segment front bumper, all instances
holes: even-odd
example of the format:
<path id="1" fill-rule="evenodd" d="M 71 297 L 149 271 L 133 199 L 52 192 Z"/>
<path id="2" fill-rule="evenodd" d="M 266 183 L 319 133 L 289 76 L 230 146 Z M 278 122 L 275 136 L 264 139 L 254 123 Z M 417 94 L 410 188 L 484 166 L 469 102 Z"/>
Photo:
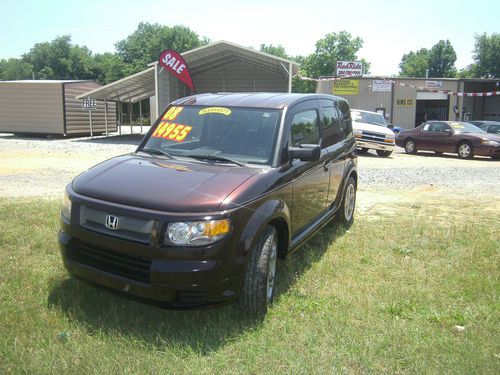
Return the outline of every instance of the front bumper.
<path id="1" fill-rule="evenodd" d="M 66 218 L 61 217 L 61 229 L 58 236 L 59 245 L 64 264 L 69 273 L 97 284 L 125 293 L 144 298 L 159 301 L 176 308 L 223 304 L 236 300 L 242 285 L 246 263 L 246 252 L 241 246 L 236 228 L 225 238 L 211 245 L 200 247 L 187 247 L 165 246 L 158 239 L 145 243 L 115 237 L 83 227 L 79 222 L 81 215 L 79 207 L 90 202 L 80 202 L 73 197 L 73 204 L 71 225 Z M 158 218 L 160 228 L 171 218 Z M 130 212 L 119 212 L 132 216 L 139 214 L 129 207 Z M 117 212 L 117 208 L 109 207 L 99 207 L 111 212 Z M 160 231 L 156 236 L 160 238 L 164 235 Z"/>
<path id="2" fill-rule="evenodd" d="M 495 158 L 500 158 L 500 146 L 491 146 L 480 144 L 481 145 L 476 145 L 474 148 L 474 154 L 480 156 L 487 156 Z"/>
<path id="3" fill-rule="evenodd" d="M 356 143 L 358 148 L 365 148 L 377 150 L 389 151 L 393 152 L 395 147 L 394 143 L 390 144 L 389 143 L 385 144 L 373 142 L 369 142 L 361 140 L 356 139 Z"/>

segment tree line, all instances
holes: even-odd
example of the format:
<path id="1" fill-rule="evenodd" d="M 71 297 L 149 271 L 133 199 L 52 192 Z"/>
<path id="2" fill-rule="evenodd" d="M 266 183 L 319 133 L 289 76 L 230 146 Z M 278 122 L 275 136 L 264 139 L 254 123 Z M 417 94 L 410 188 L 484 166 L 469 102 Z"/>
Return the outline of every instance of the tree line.
<path id="1" fill-rule="evenodd" d="M 210 40 L 199 35 L 185 26 L 177 25 L 172 27 L 141 22 L 132 34 L 115 44 L 115 52 L 98 53 L 94 54 L 85 46 L 73 44 L 69 35 L 60 36 L 50 42 L 36 43 L 29 51 L 20 57 L 0 60 L 0 80 L 41 79 L 92 79 L 104 84 L 117 80 L 146 68 L 148 64 L 158 59 L 160 52 L 167 48 L 182 52 L 208 44 Z M 490 36 L 486 34 L 476 35 L 475 46 L 473 54 L 474 63 L 459 72 L 455 67 L 456 54 L 449 40 L 440 41 L 429 49 L 424 48 L 404 54 L 401 61 L 399 76 L 404 77 L 424 77 L 428 68 L 430 77 L 500 77 L 500 34 L 494 33 Z M 363 40 L 345 31 L 328 34 L 316 42 L 314 53 L 306 56 L 292 56 L 287 54 L 283 45 L 261 44 L 260 51 L 296 61 L 301 64 L 300 75 L 315 78 L 334 74 L 336 60 L 362 60 L 364 74 L 369 74 L 370 63 L 358 55 L 363 45 Z M 292 88 L 296 92 L 315 92 L 315 84 L 295 77 Z"/>

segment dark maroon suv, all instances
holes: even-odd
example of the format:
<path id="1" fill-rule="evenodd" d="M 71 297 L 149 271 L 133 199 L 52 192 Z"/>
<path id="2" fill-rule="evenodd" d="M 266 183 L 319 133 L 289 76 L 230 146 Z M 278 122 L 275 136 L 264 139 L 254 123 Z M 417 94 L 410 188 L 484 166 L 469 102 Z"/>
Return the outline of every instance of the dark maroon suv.
<path id="1" fill-rule="evenodd" d="M 357 181 L 355 144 L 348 103 L 343 99 L 328 95 L 265 93 L 203 94 L 180 99 L 167 107 L 135 152 L 105 161 L 80 175 L 66 187 L 59 239 L 64 264 L 71 274 L 120 291 L 164 302 L 174 307 L 186 307 L 221 304 L 237 300 L 246 311 L 258 314 L 265 313 L 273 299 L 277 258 L 283 259 L 334 217 L 348 227 L 353 221 Z"/>

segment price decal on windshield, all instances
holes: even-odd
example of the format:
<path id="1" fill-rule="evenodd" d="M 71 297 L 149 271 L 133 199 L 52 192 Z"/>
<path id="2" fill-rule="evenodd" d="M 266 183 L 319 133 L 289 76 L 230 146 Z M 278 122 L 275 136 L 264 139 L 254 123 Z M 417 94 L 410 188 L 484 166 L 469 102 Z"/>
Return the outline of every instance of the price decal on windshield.
<path id="1" fill-rule="evenodd" d="M 168 121 L 172 121 L 176 119 L 183 109 L 183 107 L 171 106 L 169 109 L 165 114 L 162 119 Z"/>
<path id="2" fill-rule="evenodd" d="M 162 138 L 179 142 L 183 141 L 187 136 L 192 129 L 192 127 L 190 126 L 179 124 L 167 122 L 162 122 L 151 136 L 157 138 Z"/>

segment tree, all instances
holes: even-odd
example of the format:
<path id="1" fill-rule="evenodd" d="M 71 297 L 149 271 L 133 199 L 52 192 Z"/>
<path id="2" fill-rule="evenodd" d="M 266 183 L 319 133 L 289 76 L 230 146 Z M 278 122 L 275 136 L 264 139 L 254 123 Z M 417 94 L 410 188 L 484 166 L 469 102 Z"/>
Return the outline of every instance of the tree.
<path id="1" fill-rule="evenodd" d="M 285 49 L 282 45 L 278 44 L 279 45 L 275 46 L 272 44 L 267 45 L 265 44 L 261 44 L 260 47 L 260 51 L 263 52 L 279 57 L 287 59 L 291 58 L 286 54 Z"/>
<path id="2" fill-rule="evenodd" d="M 24 62 L 20 59 L 14 58 L 4 59 L 0 60 L 0 80 L 11 80 L 32 79 L 33 67 L 31 64 Z"/>
<path id="3" fill-rule="evenodd" d="M 455 51 L 449 40 L 441 40 L 433 46 L 429 52 L 428 59 L 429 77 L 441 77 L 446 78 L 455 77 L 457 72 L 455 67 L 455 63 L 457 58 Z"/>
<path id="4" fill-rule="evenodd" d="M 166 49 L 170 49 L 175 50 L 181 53 L 191 49 L 196 48 L 208 43 L 208 39 L 204 38 L 200 39 L 198 35 L 185 26 L 178 26 L 170 27 L 157 24 L 152 24 L 145 22 L 141 22 L 136 30 L 125 39 L 120 41 L 115 44 L 118 56 L 129 66 L 128 75 L 146 68 L 148 64 L 158 59 L 161 52 Z"/>
<path id="5" fill-rule="evenodd" d="M 415 52 L 411 51 L 407 54 L 404 54 L 399 65 L 400 69 L 400 76 L 405 77 L 426 77 L 426 69 L 429 69 L 429 77 L 455 77 L 457 73 L 455 66 L 456 54 L 449 40 L 441 40 L 430 49 L 422 48 Z"/>
<path id="6" fill-rule="evenodd" d="M 401 61 L 399 65 L 401 71 L 399 75 L 403 77 L 425 77 L 428 66 L 429 52 L 425 47 L 415 52 L 411 51 L 408 54 L 404 54 Z"/>
<path id="7" fill-rule="evenodd" d="M 106 52 L 107 53 L 99 54 L 95 55 L 95 63 L 96 67 L 95 71 L 96 77 L 95 77 L 100 83 L 105 84 L 115 81 L 122 78 L 126 76 L 126 73 L 129 69 L 127 65 L 117 54 Z"/>
<path id="8" fill-rule="evenodd" d="M 335 74 L 336 66 L 336 61 L 348 61 L 359 60 L 357 54 L 363 45 L 363 41 L 360 37 L 353 38 L 351 34 L 345 31 L 341 31 L 338 33 L 333 33 L 327 34 L 324 38 L 317 41 L 315 53 L 305 57 L 299 56 L 295 58 L 301 65 L 300 74 L 312 78 L 318 78 L 321 76 L 330 76 Z M 294 92 L 315 92 L 316 85 L 314 82 L 295 79 L 293 85 Z M 370 65 L 366 60 L 362 59 L 363 63 L 363 71 L 366 75 L 369 71 Z"/>
<path id="9" fill-rule="evenodd" d="M 95 62 L 91 52 L 87 47 L 82 47 L 71 44 L 71 38 L 68 34 L 57 38 L 50 42 L 37 43 L 28 53 L 23 55 L 22 61 L 33 66 L 33 71 L 35 78 L 42 79 L 91 79 L 95 77 Z"/>
<path id="10" fill-rule="evenodd" d="M 500 77 L 500 34 L 494 33 L 490 36 L 485 33 L 481 35 L 475 35 L 475 47 L 473 56 L 475 63 L 473 68 L 476 77 L 496 78 Z"/>

